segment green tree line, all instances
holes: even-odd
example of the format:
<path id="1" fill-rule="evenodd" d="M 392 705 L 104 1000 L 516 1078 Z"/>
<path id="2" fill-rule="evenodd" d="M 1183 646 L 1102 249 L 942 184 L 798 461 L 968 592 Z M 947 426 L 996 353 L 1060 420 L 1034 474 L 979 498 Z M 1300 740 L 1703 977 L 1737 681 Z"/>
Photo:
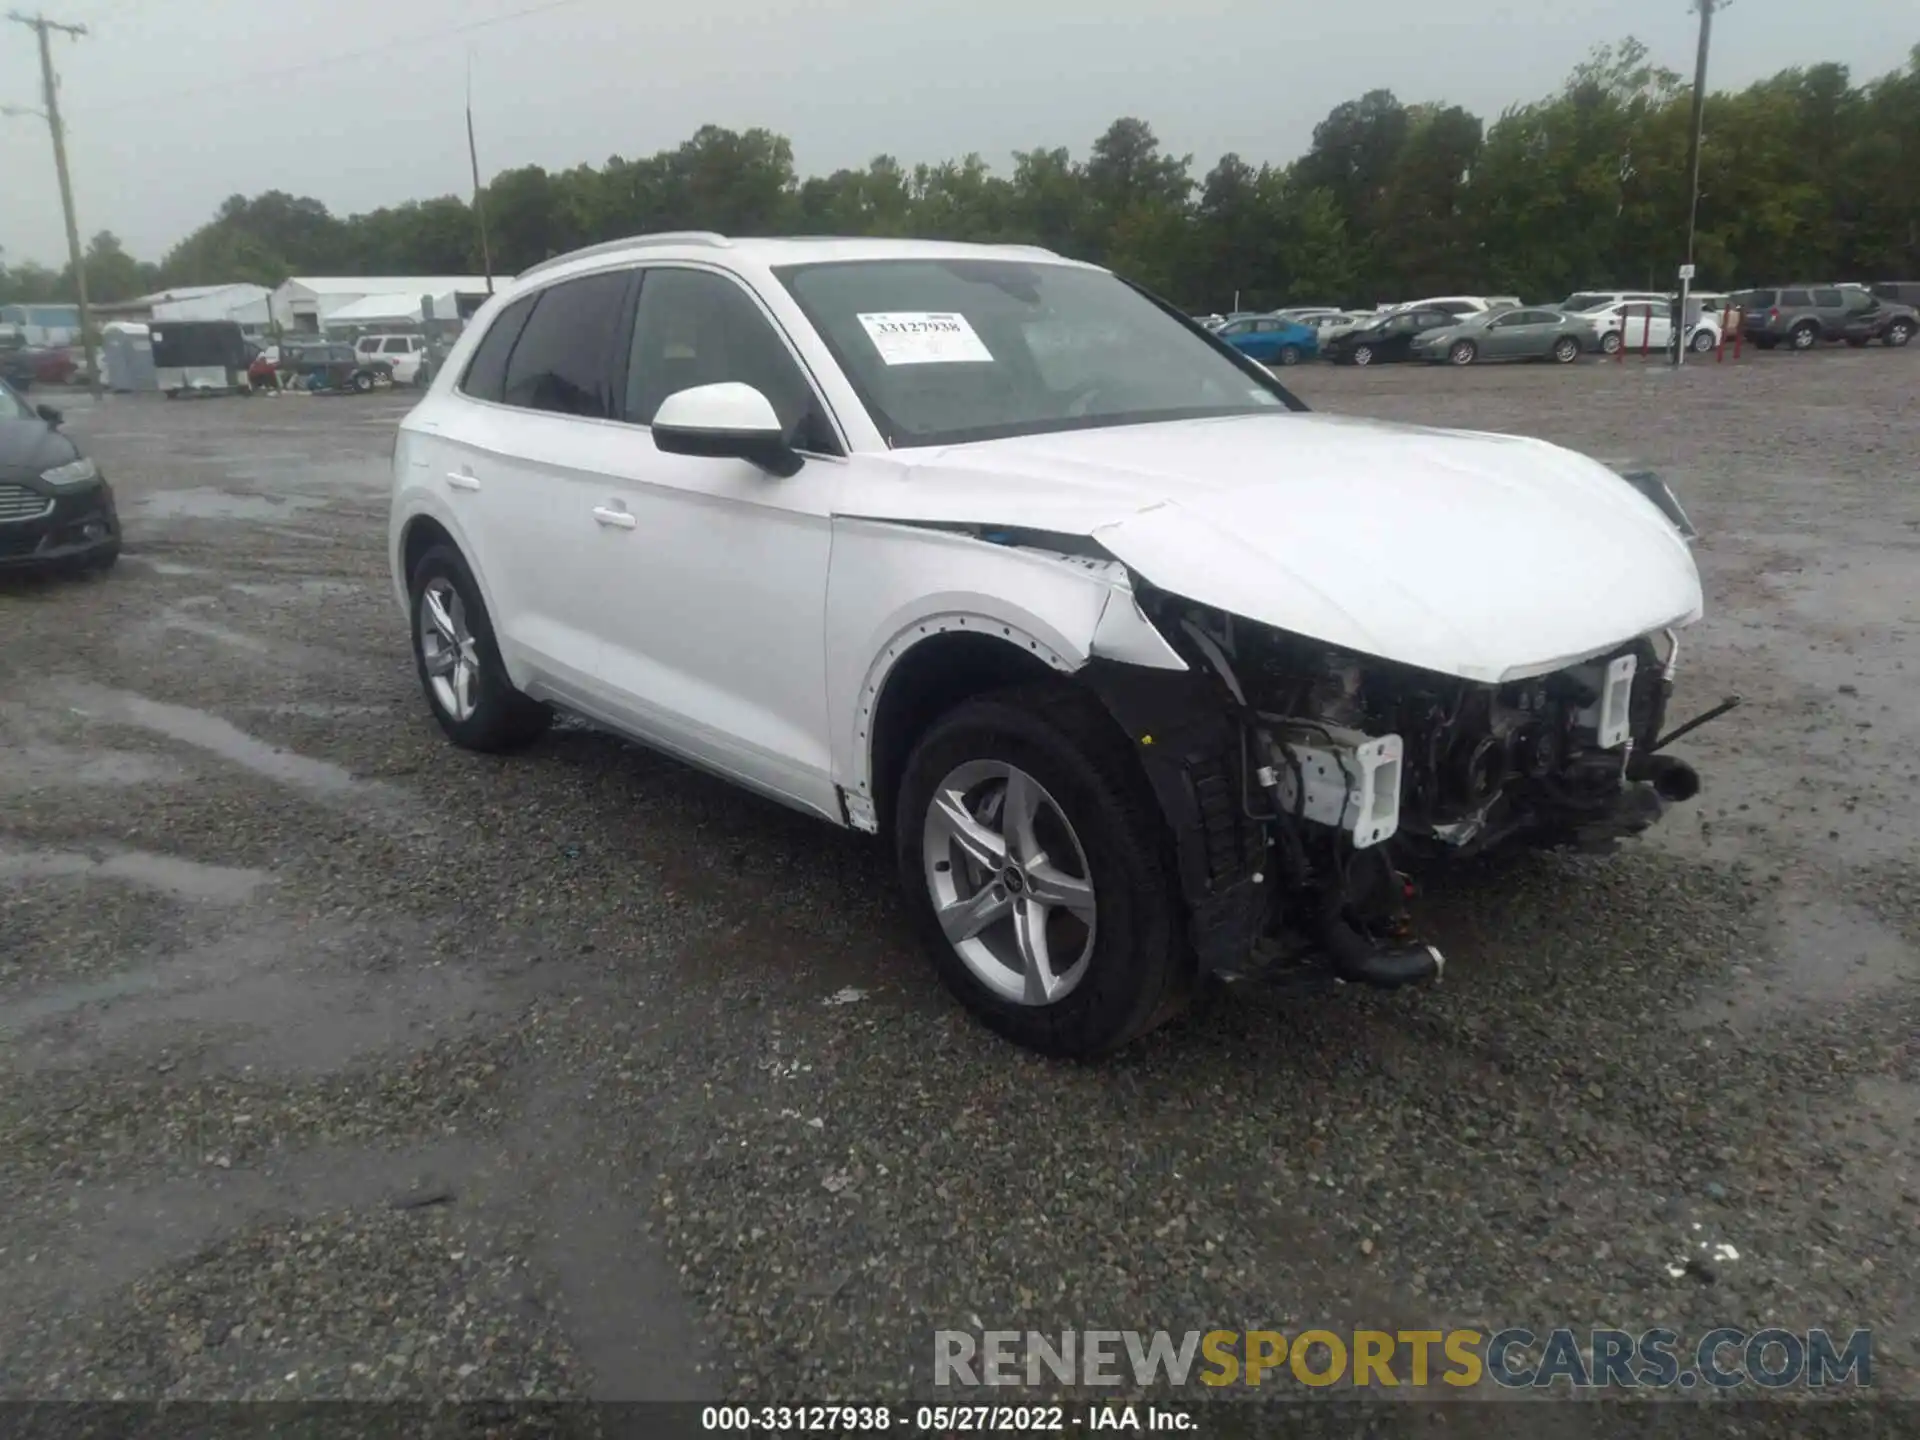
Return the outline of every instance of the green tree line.
<path id="1" fill-rule="evenodd" d="M 1596 50 L 1553 95 L 1510 107 L 1490 124 L 1454 104 L 1408 103 L 1381 89 L 1337 105 L 1315 129 L 1309 151 L 1287 165 L 1255 164 L 1229 153 L 1199 176 L 1190 156 L 1166 153 L 1147 121 L 1119 118 L 1077 159 L 1068 148 L 1019 150 L 1004 173 L 978 155 L 908 168 L 889 155 L 823 176 L 799 177 L 788 140 L 767 130 L 703 127 L 675 149 L 554 172 L 533 165 L 498 173 L 483 193 L 495 268 L 503 276 L 583 244 L 655 230 L 920 236 L 1035 244 L 1109 265 L 1185 306 L 1209 309 L 1301 302 L 1365 304 L 1435 292 L 1515 293 L 1538 299 L 1593 285 L 1664 288 L 1685 243 L 1690 87 L 1632 39 Z M 1799 67 L 1705 101 L 1696 283 L 1723 288 L 1796 279 L 1883 279 L 1920 277 L 1920 45 L 1901 69 L 1856 85 L 1843 65 Z M 273 286 L 290 274 L 456 274 L 480 269 L 478 231 L 469 203 L 451 195 L 337 218 L 319 200 L 276 192 L 235 197 L 155 264 L 134 261 L 110 232 L 95 236 L 86 256 L 90 295 L 112 301 L 166 285 L 248 280 Z M 0 301 L 68 295 L 71 274 L 29 264 L 0 268 Z"/>

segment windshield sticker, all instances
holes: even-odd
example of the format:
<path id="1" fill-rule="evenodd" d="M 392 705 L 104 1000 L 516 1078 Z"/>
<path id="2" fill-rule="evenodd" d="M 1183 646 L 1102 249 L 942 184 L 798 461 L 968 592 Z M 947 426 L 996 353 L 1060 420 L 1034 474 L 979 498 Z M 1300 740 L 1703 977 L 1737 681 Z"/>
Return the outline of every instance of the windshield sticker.
<path id="1" fill-rule="evenodd" d="M 860 314 L 856 316 L 887 366 L 938 363 L 992 363 L 993 357 L 962 314 L 950 312 L 889 312 Z"/>

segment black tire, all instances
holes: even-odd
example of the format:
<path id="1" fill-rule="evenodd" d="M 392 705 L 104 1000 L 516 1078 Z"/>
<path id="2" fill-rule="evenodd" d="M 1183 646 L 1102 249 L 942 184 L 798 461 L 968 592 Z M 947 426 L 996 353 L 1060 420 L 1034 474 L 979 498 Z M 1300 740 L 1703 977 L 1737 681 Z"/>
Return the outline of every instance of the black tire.
<path id="1" fill-rule="evenodd" d="M 1458 366 L 1472 365 L 1477 358 L 1477 347 L 1472 341 L 1462 340 L 1454 342 L 1448 349 L 1447 358 L 1449 363 Z"/>
<path id="2" fill-rule="evenodd" d="M 1193 973 L 1176 893 L 1170 838 L 1156 803 L 1114 723 L 1088 695 L 1055 683 L 1014 689 L 966 702 L 939 721 L 920 739 L 905 767 L 894 808 L 895 847 L 907 901 L 947 988 L 994 1031 L 1018 1044 L 1053 1056 L 1085 1058 L 1111 1052 L 1180 1012 L 1190 995 Z M 1059 1000 L 1049 1004 L 1022 1004 L 1003 997 L 975 975 L 940 929 L 925 869 L 925 821 L 937 786 L 958 767 L 975 759 L 1013 764 L 1039 782 L 1072 827 L 1085 853 L 1096 909 L 1093 946 L 1083 978 Z"/>
<path id="3" fill-rule="evenodd" d="M 1616 354 L 1621 350 L 1623 343 L 1620 331 L 1607 331 L 1602 339 L 1600 346 L 1602 353 L 1609 356 Z"/>
<path id="4" fill-rule="evenodd" d="M 521 749 L 541 736 L 553 722 L 551 710 L 514 689 L 501 660 L 494 632 L 478 587 L 460 551 L 445 543 L 428 549 L 410 576 L 410 637 L 418 676 L 430 710 L 449 739 L 463 748 L 484 753 L 501 753 Z M 445 579 L 458 593 L 479 662 L 476 705 L 471 715 L 462 720 L 443 708 L 431 684 L 421 638 L 421 612 L 427 587 L 434 579 Z"/>
<path id="5" fill-rule="evenodd" d="M 1285 367 L 1297 365 L 1301 358 L 1301 352 L 1297 346 L 1287 345 L 1281 347 L 1278 353 L 1277 362 L 1281 366 Z"/>
<path id="6" fill-rule="evenodd" d="M 1578 359 L 1581 348 L 1579 341 L 1571 336 L 1561 336 L 1555 342 L 1550 356 L 1556 363 L 1569 364 Z"/>
<path id="7" fill-rule="evenodd" d="M 1692 351 L 1697 354 L 1704 354 L 1716 348 L 1717 341 L 1712 331 L 1703 328 L 1696 331 L 1689 343 Z"/>
<path id="8" fill-rule="evenodd" d="M 1810 323 L 1799 324 L 1790 332 L 1789 341 L 1792 348 L 1797 351 L 1807 351 L 1815 347 L 1819 339 L 1818 327 Z"/>
<path id="9" fill-rule="evenodd" d="M 1908 320 L 1902 319 L 1891 322 L 1883 339 L 1883 343 L 1890 347 L 1903 347 L 1909 343 L 1915 332 L 1915 325 Z"/>
<path id="10" fill-rule="evenodd" d="M 369 393 L 375 388 L 375 378 L 371 373 L 364 371 L 357 371 L 351 378 L 351 387 L 357 393 Z"/>

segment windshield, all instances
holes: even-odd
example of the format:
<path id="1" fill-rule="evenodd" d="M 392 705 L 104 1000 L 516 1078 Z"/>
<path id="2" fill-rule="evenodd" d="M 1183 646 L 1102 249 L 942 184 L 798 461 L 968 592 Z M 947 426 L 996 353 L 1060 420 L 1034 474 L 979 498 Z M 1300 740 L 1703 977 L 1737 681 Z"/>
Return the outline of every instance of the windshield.
<path id="1" fill-rule="evenodd" d="M 0 380 L 0 421 L 25 420 L 37 418 L 22 399 L 4 382 Z"/>
<path id="2" fill-rule="evenodd" d="M 775 272 L 828 346 L 891 447 L 927 446 L 1075 429 L 1254 413 L 1288 408 L 1291 397 L 1275 382 L 1260 379 L 1111 274 L 1064 265 L 1002 260 L 900 259 L 780 267 Z"/>

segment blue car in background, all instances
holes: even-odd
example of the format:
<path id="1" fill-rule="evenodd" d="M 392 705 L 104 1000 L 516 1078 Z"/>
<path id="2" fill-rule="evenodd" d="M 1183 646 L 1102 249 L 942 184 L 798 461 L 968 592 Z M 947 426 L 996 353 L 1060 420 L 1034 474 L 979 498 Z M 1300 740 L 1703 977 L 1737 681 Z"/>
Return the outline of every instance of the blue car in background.
<path id="1" fill-rule="evenodd" d="M 1316 329 L 1276 316 L 1248 316 L 1233 319 L 1215 330 L 1215 334 L 1249 357 L 1269 366 L 1290 366 L 1318 356 L 1319 337 Z"/>

